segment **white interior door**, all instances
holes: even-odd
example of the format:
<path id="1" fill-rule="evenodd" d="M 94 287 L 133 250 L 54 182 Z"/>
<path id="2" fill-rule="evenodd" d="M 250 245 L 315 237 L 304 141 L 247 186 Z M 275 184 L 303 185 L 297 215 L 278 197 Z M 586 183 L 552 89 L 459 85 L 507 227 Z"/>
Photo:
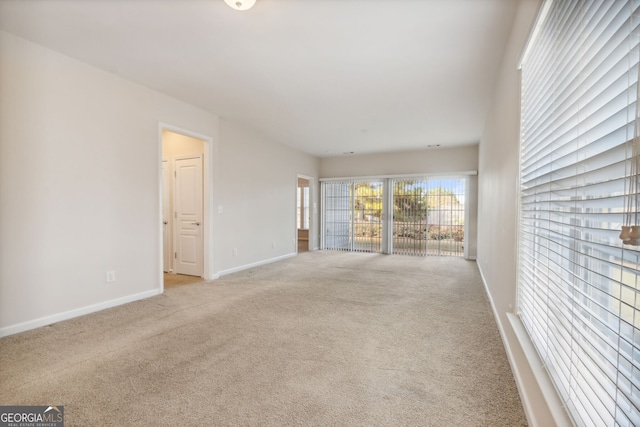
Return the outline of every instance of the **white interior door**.
<path id="1" fill-rule="evenodd" d="M 172 259 L 172 252 L 171 243 L 172 239 L 171 204 L 171 173 L 168 160 L 162 160 L 162 191 L 163 203 L 162 207 L 163 233 L 163 272 L 170 272 L 172 269 L 171 261 Z"/>
<path id="2" fill-rule="evenodd" d="M 200 156 L 175 160 L 175 210 L 176 228 L 175 251 L 174 255 L 176 273 L 202 277 L 202 254 L 203 250 L 202 241 L 202 158 Z"/>

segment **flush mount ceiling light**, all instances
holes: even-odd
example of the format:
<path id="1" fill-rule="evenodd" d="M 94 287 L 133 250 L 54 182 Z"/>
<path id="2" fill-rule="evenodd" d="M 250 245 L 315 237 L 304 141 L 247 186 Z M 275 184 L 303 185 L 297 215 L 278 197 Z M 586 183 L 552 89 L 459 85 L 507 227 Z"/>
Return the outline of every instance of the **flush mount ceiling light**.
<path id="1" fill-rule="evenodd" d="M 224 0 L 227 5 L 232 8 L 239 11 L 244 11 L 248 10 L 253 7 L 256 2 L 256 0 Z"/>

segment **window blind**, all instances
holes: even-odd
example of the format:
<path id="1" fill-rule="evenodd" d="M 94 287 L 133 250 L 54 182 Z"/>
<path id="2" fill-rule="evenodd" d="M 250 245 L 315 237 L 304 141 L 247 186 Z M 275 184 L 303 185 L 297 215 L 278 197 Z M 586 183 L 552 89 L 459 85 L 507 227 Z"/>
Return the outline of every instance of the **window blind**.
<path id="1" fill-rule="evenodd" d="M 352 244 L 352 208 L 351 191 L 352 183 L 348 181 L 336 181 L 327 183 L 322 182 L 321 187 L 323 210 L 322 223 L 321 244 L 323 249 L 344 250 L 351 250 Z"/>
<path id="2" fill-rule="evenodd" d="M 638 247 L 623 245 L 619 237 L 625 203 L 625 177 L 636 115 L 640 29 L 639 1 L 614 0 L 554 0 L 548 7 L 545 19 L 538 23 L 537 34 L 522 65 L 520 175 L 518 267 L 518 312 L 574 423 L 581 426 L 640 426 L 640 295 Z"/>
<path id="3" fill-rule="evenodd" d="M 432 179 L 398 178 L 391 181 L 393 217 L 392 232 L 393 232 L 392 253 L 424 256 L 428 255 L 447 256 L 464 256 L 465 198 L 465 178 L 436 178 Z"/>
<path id="4" fill-rule="evenodd" d="M 322 249 L 367 252 L 379 252 L 410 255 L 463 256 L 464 252 L 466 206 L 465 201 L 466 178 L 442 177 L 432 178 L 412 177 L 321 180 L 322 219 L 321 244 Z"/>
<path id="5" fill-rule="evenodd" d="M 339 181 L 321 182 L 323 206 L 322 237 L 322 249 L 345 250 L 363 252 L 382 252 L 383 180 L 351 180 L 349 181 Z"/>

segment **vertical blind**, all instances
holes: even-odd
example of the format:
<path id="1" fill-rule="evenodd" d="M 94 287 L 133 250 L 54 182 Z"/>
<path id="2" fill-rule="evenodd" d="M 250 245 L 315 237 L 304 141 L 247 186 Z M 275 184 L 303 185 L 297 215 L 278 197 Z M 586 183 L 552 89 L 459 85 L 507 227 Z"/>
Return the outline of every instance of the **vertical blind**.
<path id="1" fill-rule="evenodd" d="M 415 255 L 423 256 L 427 254 L 428 230 L 429 226 L 427 220 L 428 194 L 427 179 L 394 179 L 392 183 L 393 195 L 393 243 L 392 250 L 394 254 Z"/>
<path id="2" fill-rule="evenodd" d="M 323 216 L 322 229 L 322 249 L 344 250 L 363 252 L 381 252 L 382 248 L 383 184 L 382 180 L 356 180 L 352 181 L 322 182 Z"/>
<path id="3" fill-rule="evenodd" d="M 332 182 L 323 182 L 321 186 L 323 208 L 322 223 L 322 249 L 345 250 L 351 250 L 352 245 L 351 229 L 352 231 L 352 206 L 351 193 L 352 183 L 348 181 L 336 181 Z"/>
<path id="4" fill-rule="evenodd" d="M 428 254 L 449 255 L 463 256 L 464 251 L 463 247 L 464 241 L 465 197 L 465 179 L 434 179 L 428 181 L 429 192 L 428 203 L 428 222 L 429 226 L 428 235 L 430 242 Z"/>
<path id="5" fill-rule="evenodd" d="M 625 174 L 629 168 L 630 143 L 633 138 L 637 103 L 639 40 L 639 1 L 611 0 L 557 0 L 544 4 L 548 14 L 538 22 L 538 32 L 522 64 L 522 111 L 520 161 L 520 208 L 518 262 L 518 312 L 575 424 L 582 426 L 640 426 L 640 295 L 638 247 L 623 245 L 619 237 L 625 203 Z"/>
<path id="6" fill-rule="evenodd" d="M 466 178 L 425 178 L 413 177 L 381 178 L 372 179 L 326 180 L 321 182 L 322 204 L 322 238 L 321 245 L 323 249 L 415 255 L 464 256 L 465 184 Z"/>
<path id="7" fill-rule="evenodd" d="M 401 178 L 392 180 L 393 202 L 393 233 L 392 250 L 393 254 L 452 256 L 464 256 L 465 187 L 466 178 L 441 178 L 431 179 Z"/>

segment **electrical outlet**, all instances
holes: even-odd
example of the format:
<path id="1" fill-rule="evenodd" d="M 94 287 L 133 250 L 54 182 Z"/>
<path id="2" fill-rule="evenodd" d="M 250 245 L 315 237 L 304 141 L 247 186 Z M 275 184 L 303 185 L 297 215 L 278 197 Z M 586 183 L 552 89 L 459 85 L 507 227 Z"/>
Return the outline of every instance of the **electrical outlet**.
<path id="1" fill-rule="evenodd" d="M 276 248 L 276 243 L 274 240 L 272 243 L 272 248 Z"/>
<path id="2" fill-rule="evenodd" d="M 115 277 L 115 271 L 107 271 L 106 274 L 106 283 L 111 283 L 115 282 L 116 278 Z"/>
<path id="3" fill-rule="evenodd" d="M 236 256 L 238 255 L 238 250 L 239 249 L 235 248 L 233 250 L 233 255 Z"/>

